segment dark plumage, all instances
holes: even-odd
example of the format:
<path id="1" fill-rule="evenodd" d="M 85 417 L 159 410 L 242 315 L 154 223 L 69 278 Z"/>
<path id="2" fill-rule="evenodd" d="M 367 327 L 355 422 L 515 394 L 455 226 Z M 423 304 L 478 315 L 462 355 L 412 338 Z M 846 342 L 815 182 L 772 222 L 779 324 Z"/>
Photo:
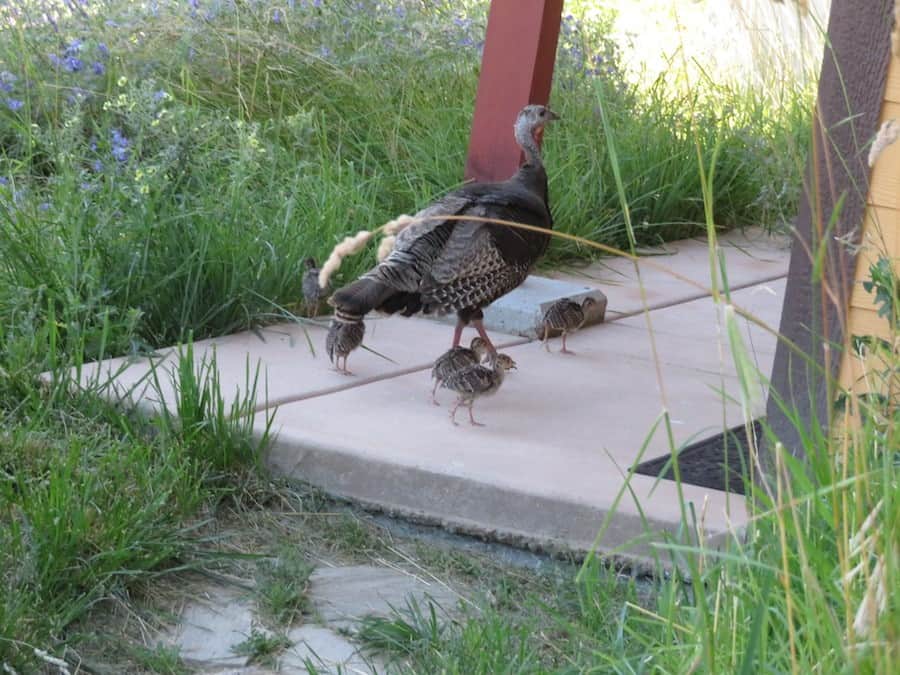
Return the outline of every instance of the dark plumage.
<path id="1" fill-rule="evenodd" d="M 439 405 L 436 399 L 436 390 L 446 378 L 456 372 L 470 366 L 480 364 L 487 351 L 487 344 L 479 337 L 475 337 L 471 342 L 470 348 L 455 346 L 440 356 L 434 363 L 430 376 L 435 380 L 431 400 L 435 405 Z"/>
<path id="2" fill-rule="evenodd" d="M 452 346 L 459 345 L 462 330 L 471 320 L 491 351 L 495 351 L 482 325 L 482 309 L 523 282 L 538 259 L 548 247 L 550 237 L 546 234 L 471 220 L 450 220 L 438 218 L 416 222 L 399 233 L 392 251 L 381 263 L 358 279 L 335 292 L 329 302 L 339 311 L 361 317 L 373 310 L 410 316 L 419 312 L 443 314 L 456 311 L 458 319 Z M 553 225 L 548 203 L 547 177 L 537 145 L 545 124 L 558 117 L 544 106 L 528 105 L 520 112 L 515 125 L 515 137 L 525 153 L 527 161 L 511 178 L 503 182 L 470 184 L 448 194 L 416 214 L 415 218 L 438 216 L 473 216 L 509 220 L 549 229 Z"/>
<path id="3" fill-rule="evenodd" d="M 543 333 L 542 340 L 546 349 L 549 353 L 549 332 L 554 331 L 562 331 L 562 344 L 561 353 L 575 354 L 566 348 L 566 337 L 568 333 L 574 332 L 582 327 L 586 319 L 585 311 L 597 302 L 592 297 L 586 297 L 580 305 L 569 298 L 559 300 L 549 307 L 545 313 L 540 326 Z"/>
<path id="4" fill-rule="evenodd" d="M 320 270 L 317 265 L 315 259 L 310 257 L 304 261 L 305 271 L 302 280 L 302 291 L 307 315 L 313 316 L 317 313 L 319 304 L 328 292 L 319 285 L 319 274 Z"/>
<path id="5" fill-rule="evenodd" d="M 344 317 L 336 314 L 330 324 L 326 340 L 326 348 L 330 361 L 335 364 L 335 368 L 344 375 L 353 375 L 347 368 L 347 356 L 362 343 L 365 331 L 365 324 L 361 319 L 354 317 Z M 340 360 L 343 356 L 343 366 L 340 365 Z"/>
<path id="6" fill-rule="evenodd" d="M 494 356 L 490 366 L 478 365 L 473 365 L 451 373 L 441 382 L 441 386 L 457 393 L 458 398 L 451 410 L 451 420 L 456 426 L 455 415 L 460 405 L 466 405 L 469 410 L 470 424 L 478 426 L 484 426 L 473 418 L 473 407 L 475 399 L 494 394 L 499 389 L 503 382 L 505 373 L 508 368 L 515 368 L 514 362 L 509 358 L 501 359 Z"/>

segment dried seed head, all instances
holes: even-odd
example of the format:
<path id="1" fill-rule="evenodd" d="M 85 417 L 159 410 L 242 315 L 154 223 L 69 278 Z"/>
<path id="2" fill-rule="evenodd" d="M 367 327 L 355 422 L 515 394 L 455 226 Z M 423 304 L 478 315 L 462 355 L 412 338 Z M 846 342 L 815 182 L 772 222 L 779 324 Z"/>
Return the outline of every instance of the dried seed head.
<path id="1" fill-rule="evenodd" d="M 900 137 L 900 124 L 897 120 L 892 118 L 884 122 L 881 126 L 871 146 L 868 157 L 868 164 L 870 168 L 873 167 L 878 158 L 885 149 Z"/>

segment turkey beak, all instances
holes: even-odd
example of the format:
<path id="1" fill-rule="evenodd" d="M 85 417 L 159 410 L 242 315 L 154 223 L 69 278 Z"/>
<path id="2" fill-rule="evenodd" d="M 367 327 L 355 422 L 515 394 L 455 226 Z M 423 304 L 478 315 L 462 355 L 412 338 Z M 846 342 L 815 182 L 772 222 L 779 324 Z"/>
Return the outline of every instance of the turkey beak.
<path id="1" fill-rule="evenodd" d="M 544 109 L 546 110 L 548 117 L 548 121 L 557 121 L 561 119 L 559 115 L 556 113 L 547 108 Z"/>

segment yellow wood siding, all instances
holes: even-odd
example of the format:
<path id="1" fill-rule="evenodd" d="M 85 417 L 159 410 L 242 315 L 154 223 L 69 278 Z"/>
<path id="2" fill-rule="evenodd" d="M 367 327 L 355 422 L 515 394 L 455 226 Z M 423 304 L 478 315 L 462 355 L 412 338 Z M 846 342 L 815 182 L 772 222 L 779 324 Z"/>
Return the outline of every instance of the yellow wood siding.
<path id="1" fill-rule="evenodd" d="M 858 257 L 854 285 L 848 312 L 848 339 L 842 359 L 839 379 L 841 386 L 859 393 L 869 392 L 882 385 L 874 374 L 881 366 L 870 359 L 866 362 L 851 352 L 849 341 L 853 335 L 871 335 L 887 339 L 891 337 L 887 318 L 877 316 L 874 295 L 863 290 L 862 283 L 869 279 L 869 267 L 883 255 L 893 261 L 895 271 L 900 275 L 900 141 L 883 150 L 872 169 L 862 232 L 862 248 Z M 882 122 L 892 118 L 900 121 L 900 58 L 893 56 L 889 65 L 886 87 L 880 118 Z"/>
<path id="2" fill-rule="evenodd" d="M 900 103 L 900 68 L 897 68 L 895 63 L 898 59 L 894 56 L 888 70 L 884 99 L 889 102 Z"/>
<path id="3" fill-rule="evenodd" d="M 870 177 L 869 196 L 868 202 L 875 205 L 895 209 L 900 208 L 900 164 L 900 143 L 894 143 L 886 148 L 879 157 Z M 900 123 L 900 103 L 885 101 L 882 106 L 879 125 L 888 119 L 896 119 Z M 900 71 L 900 68 L 895 68 L 892 59 L 891 70 Z"/>

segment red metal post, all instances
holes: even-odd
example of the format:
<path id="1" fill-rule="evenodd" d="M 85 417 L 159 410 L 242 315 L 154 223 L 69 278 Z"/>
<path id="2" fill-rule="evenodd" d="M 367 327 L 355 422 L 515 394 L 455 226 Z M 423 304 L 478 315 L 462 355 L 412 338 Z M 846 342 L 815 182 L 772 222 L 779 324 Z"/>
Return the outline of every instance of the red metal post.
<path id="1" fill-rule="evenodd" d="M 515 118 L 520 109 L 528 103 L 548 104 L 564 0 L 492 0 L 490 8 L 465 175 L 468 180 L 493 181 L 506 179 L 515 172 L 521 161 L 521 153 L 514 140 L 512 130 Z"/>

